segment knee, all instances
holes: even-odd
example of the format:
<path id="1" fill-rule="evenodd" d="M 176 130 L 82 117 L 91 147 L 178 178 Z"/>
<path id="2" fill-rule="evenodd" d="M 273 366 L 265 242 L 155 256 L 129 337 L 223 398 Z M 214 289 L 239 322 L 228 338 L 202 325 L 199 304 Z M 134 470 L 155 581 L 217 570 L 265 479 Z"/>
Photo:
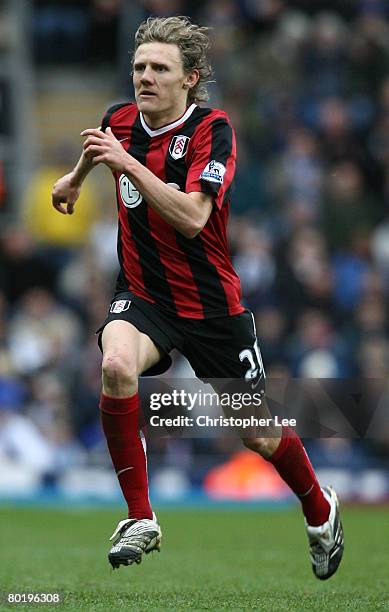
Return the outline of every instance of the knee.
<path id="1" fill-rule="evenodd" d="M 138 382 L 138 374 L 135 361 L 118 353 L 109 353 L 104 356 L 102 366 L 102 379 L 104 388 L 114 394 L 120 395 L 136 391 Z"/>
<path id="2" fill-rule="evenodd" d="M 275 438 L 263 438 L 260 437 L 256 438 L 247 438 L 241 439 L 245 447 L 261 455 L 263 458 L 268 459 L 271 457 L 277 448 L 279 443 L 279 439 Z"/>

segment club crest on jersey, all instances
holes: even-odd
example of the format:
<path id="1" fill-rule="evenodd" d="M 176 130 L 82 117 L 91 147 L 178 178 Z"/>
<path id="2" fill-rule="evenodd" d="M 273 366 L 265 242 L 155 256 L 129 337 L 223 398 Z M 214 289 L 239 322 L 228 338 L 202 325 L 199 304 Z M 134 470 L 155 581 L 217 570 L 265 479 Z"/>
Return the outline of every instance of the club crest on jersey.
<path id="1" fill-rule="evenodd" d="M 177 160 L 185 156 L 190 138 L 186 136 L 182 135 L 175 135 L 171 140 L 169 147 L 169 153 L 173 159 Z"/>
<path id="2" fill-rule="evenodd" d="M 211 160 L 204 169 L 200 176 L 200 179 L 210 182 L 222 184 L 226 170 L 226 167 L 222 163 L 215 160 Z"/>
<path id="3" fill-rule="evenodd" d="M 131 300 L 119 300 L 112 303 L 110 309 L 110 313 L 117 314 L 128 310 L 130 306 L 131 302 Z"/>
<path id="4" fill-rule="evenodd" d="M 142 196 L 132 183 L 128 177 L 124 174 L 122 174 L 119 179 L 119 186 L 121 198 L 124 205 L 128 208 L 134 208 L 141 204 L 142 200 L 143 200 Z"/>

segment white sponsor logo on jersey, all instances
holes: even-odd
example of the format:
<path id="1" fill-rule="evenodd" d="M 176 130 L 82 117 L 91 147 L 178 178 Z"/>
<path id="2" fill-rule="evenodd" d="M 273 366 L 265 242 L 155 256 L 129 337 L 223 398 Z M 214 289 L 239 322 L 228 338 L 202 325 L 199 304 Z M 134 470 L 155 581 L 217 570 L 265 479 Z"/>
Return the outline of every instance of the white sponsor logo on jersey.
<path id="1" fill-rule="evenodd" d="M 131 300 L 120 300 L 113 302 L 110 308 L 110 312 L 114 314 L 117 314 L 128 310 L 130 306 L 131 302 Z"/>
<path id="2" fill-rule="evenodd" d="M 226 171 L 226 167 L 222 163 L 215 160 L 211 160 L 204 169 L 200 176 L 200 179 L 205 180 L 211 182 L 222 184 L 224 176 Z"/>
<path id="3" fill-rule="evenodd" d="M 177 160 L 185 156 L 190 138 L 186 136 L 182 135 L 175 135 L 171 140 L 169 147 L 169 153 L 173 159 Z"/>
<path id="4" fill-rule="evenodd" d="M 126 207 L 130 208 L 134 208 L 141 204 L 142 200 L 143 200 L 142 196 L 132 183 L 128 177 L 124 174 L 122 174 L 119 179 L 119 184 L 120 194 L 123 202 Z"/>

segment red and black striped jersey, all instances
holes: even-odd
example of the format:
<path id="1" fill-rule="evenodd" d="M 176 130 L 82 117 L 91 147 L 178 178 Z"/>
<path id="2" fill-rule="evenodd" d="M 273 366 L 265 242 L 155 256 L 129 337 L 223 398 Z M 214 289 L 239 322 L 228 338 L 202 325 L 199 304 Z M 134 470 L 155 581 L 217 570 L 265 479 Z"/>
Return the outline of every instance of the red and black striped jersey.
<path id="1" fill-rule="evenodd" d="M 241 292 L 239 279 L 231 264 L 227 241 L 227 225 L 231 187 L 235 170 L 236 145 L 234 133 L 226 113 L 192 104 L 180 118 L 171 124 L 154 130 L 150 128 L 134 102 L 112 106 L 103 117 L 102 130 L 109 126 L 126 151 L 167 184 L 184 192 L 204 192 L 213 195 L 214 205 L 204 229 L 193 239 L 186 238 L 165 221 L 145 200 L 125 174 L 113 172 L 116 183 L 118 214 L 118 255 L 121 269 L 117 286 L 117 290 L 127 290 L 166 311 L 181 317 L 200 319 L 240 314 L 244 309 L 240 302 Z"/>

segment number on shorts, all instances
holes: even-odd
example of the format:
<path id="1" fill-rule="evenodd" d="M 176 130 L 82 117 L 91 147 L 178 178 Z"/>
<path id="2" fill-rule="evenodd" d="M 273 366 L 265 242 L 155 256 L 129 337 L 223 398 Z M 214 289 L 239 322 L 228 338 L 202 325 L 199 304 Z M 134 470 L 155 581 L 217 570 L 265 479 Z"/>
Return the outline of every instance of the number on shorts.
<path id="1" fill-rule="evenodd" d="M 262 357 L 259 349 L 257 339 L 252 348 L 248 348 L 243 350 L 239 353 L 239 358 L 242 363 L 246 360 L 248 361 L 250 367 L 246 370 L 245 377 L 246 382 L 252 382 L 252 388 L 255 388 L 261 378 L 265 377 L 264 369 L 263 364 Z"/>

